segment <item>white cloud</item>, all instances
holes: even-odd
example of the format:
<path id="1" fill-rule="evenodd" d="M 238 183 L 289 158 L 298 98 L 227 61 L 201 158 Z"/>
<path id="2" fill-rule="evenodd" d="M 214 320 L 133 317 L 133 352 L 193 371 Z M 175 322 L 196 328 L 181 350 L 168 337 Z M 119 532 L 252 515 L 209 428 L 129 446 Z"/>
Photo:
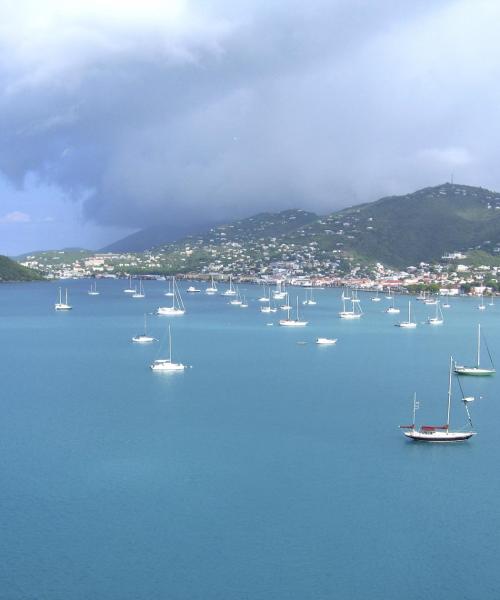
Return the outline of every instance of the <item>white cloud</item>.
<path id="1" fill-rule="evenodd" d="M 0 224 L 7 224 L 26 223 L 31 222 L 31 216 L 27 213 L 19 211 L 13 211 L 5 214 L 4 216 L 0 217 Z"/>

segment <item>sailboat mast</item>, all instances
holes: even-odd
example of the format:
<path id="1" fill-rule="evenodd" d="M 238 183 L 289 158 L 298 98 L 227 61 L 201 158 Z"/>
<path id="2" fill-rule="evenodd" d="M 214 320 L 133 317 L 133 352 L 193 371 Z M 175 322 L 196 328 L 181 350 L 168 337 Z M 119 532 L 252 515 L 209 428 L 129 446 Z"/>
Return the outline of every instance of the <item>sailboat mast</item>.
<path id="1" fill-rule="evenodd" d="M 411 323 L 411 301 L 409 301 L 408 306 L 408 322 Z"/>
<path id="2" fill-rule="evenodd" d="M 450 420 L 451 400 L 452 375 L 453 362 L 453 358 L 454 357 L 450 356 L 449 378 L 448 397 L 447 418 L 447 423 L 446 421 L 447 429 L 449 429 Z"/>
<path id="3" fill-rule="evenodd" d="M 296 318 L 297 322 L 299 320 L 298 303 L 298 295 L 296 298 Z"/>
<path id="4" fill-rule="evenodd" d="M 65 294 L 65 304 L 68 304 L 68 291 L 66 287 Z"/>
<path id="5" fill-rule="evenodd" d="M 479 369 L 480 363 L 480 338 L 481 334 L 480 323 L 478 326 L 478 335 L 477 354 L 477 366 Z"/>
<path id="6" fill-rule="evenodd" d="M 171 328 L 169 324 L 169 361 L 172 362 L 172 351 L 171 334 Z"/>
<path id="7" fill-rule="evenodd" d="M 413 401 L 413 418 L 412 423 L 414 429 L 415 427 L 416 415 L 417 399 L 416 401 L 417 396 L 415 391 Z"/>

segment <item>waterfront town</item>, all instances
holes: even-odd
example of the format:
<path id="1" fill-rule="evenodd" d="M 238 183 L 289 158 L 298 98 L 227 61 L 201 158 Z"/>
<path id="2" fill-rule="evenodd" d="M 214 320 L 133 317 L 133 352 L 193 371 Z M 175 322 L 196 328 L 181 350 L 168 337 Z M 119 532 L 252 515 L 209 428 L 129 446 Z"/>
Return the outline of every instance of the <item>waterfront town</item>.
<path id="1" fill-rule="evenodd" d="M 460 294 L 477 295 L 495 294 L 498 290 L 499 267 L 486 264 L 471 263 L 467 254 L 456 252 L 444 255 L 439 263 L 433 264 L 421 263 L 398 270 L 377 263 L 363 264 L 352 258 L 334 254 L 330 259 L 314 254 L 314 247 L 280 260 L 272 260 L 268 248 L 264 247 L 259 254 L 244 251 L 240 244 L 232 243 L 223 251 L 214 252 L 211 260 L 200 260 L 196 250 L 187 245 L 168 255 L 160 251 L 139 253 L 94 253 L 83 250 L 73 249 L 38 253 L 26 256 L 19 260 L 22 265 L 36 269 L 49 279 L 106 278 L 141 277 L 147 279 L 163 279 L 171 274 L 184 279 L 227 281 L 231 274 L 235 281 L 270 284 L 281 281 L 291 285 L 322 287 L 348 286 L 368 290 L 381 290 L 389 288 L 406 292 L 416 292 L 426 290 L 443 295 L 455 296 Z"/>

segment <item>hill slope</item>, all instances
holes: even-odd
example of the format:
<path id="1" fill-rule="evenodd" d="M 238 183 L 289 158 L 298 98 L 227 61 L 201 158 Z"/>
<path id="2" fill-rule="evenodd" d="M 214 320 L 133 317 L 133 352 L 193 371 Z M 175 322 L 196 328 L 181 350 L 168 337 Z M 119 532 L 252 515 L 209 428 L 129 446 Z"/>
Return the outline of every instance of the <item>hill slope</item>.
<path id="1" fill-rule="evenodd" d="M 20 265 L 8 257 L 0 255 L 0 282 L 15 281 L 30 281 L 43 279 L 43 277 L 37 272 L 24 266 Z"/>

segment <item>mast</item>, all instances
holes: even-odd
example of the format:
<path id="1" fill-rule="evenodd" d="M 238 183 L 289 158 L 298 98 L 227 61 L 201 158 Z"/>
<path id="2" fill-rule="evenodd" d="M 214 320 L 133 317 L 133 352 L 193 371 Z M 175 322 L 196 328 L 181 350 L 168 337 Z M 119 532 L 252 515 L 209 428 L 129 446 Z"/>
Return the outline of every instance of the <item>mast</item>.
<path id="1" fill-rule="evenodd" d="M 408 322 L 411 323 L 411 301 L 409 301 L 408 306 Z"/>
<path id="2" fill-rule="evenodd" d="M 66 287 L 65 292 L 65 303 L 67 306 L 68 302 L 68 291 Z"/>
<path id="3" fill-rule="evenodd" d="M 480 339 L 481 333 L 480 324 L 478 324 L 478 335 L 477 354 L 477 366 L 479 369 L 480 363 Z"/>
<path id="4" fill-rule="evenodd" d="M 415 429 L 416 414 L 417 406 L 417 396 L 416 392 L 414 392 L 413 405 L 413 419 L 412 421 L 413 429 Z"/>
<path id="5" fill-rule="evenodd" d="M 169 361 L 171 364 L 172 360 L 172 351 L 171 334 L 171 328 L 169 324 Z"/>
<path id="6" fill-rule="evenodd" d="M 299 320 L 298 303 L 298 295 L 296 298 L 296 318 L 297 322 Z"/>
<path id="7" fill-rule="evenodd" d="M 447 430 L 449 430 L 450 419 L 451 399 L 452 374 L 453 362 L 453 358 L 451 355 L 450 357 L 449 379 L 448 396 L 447 419 L 446 426 L 447 424 Z"/>

